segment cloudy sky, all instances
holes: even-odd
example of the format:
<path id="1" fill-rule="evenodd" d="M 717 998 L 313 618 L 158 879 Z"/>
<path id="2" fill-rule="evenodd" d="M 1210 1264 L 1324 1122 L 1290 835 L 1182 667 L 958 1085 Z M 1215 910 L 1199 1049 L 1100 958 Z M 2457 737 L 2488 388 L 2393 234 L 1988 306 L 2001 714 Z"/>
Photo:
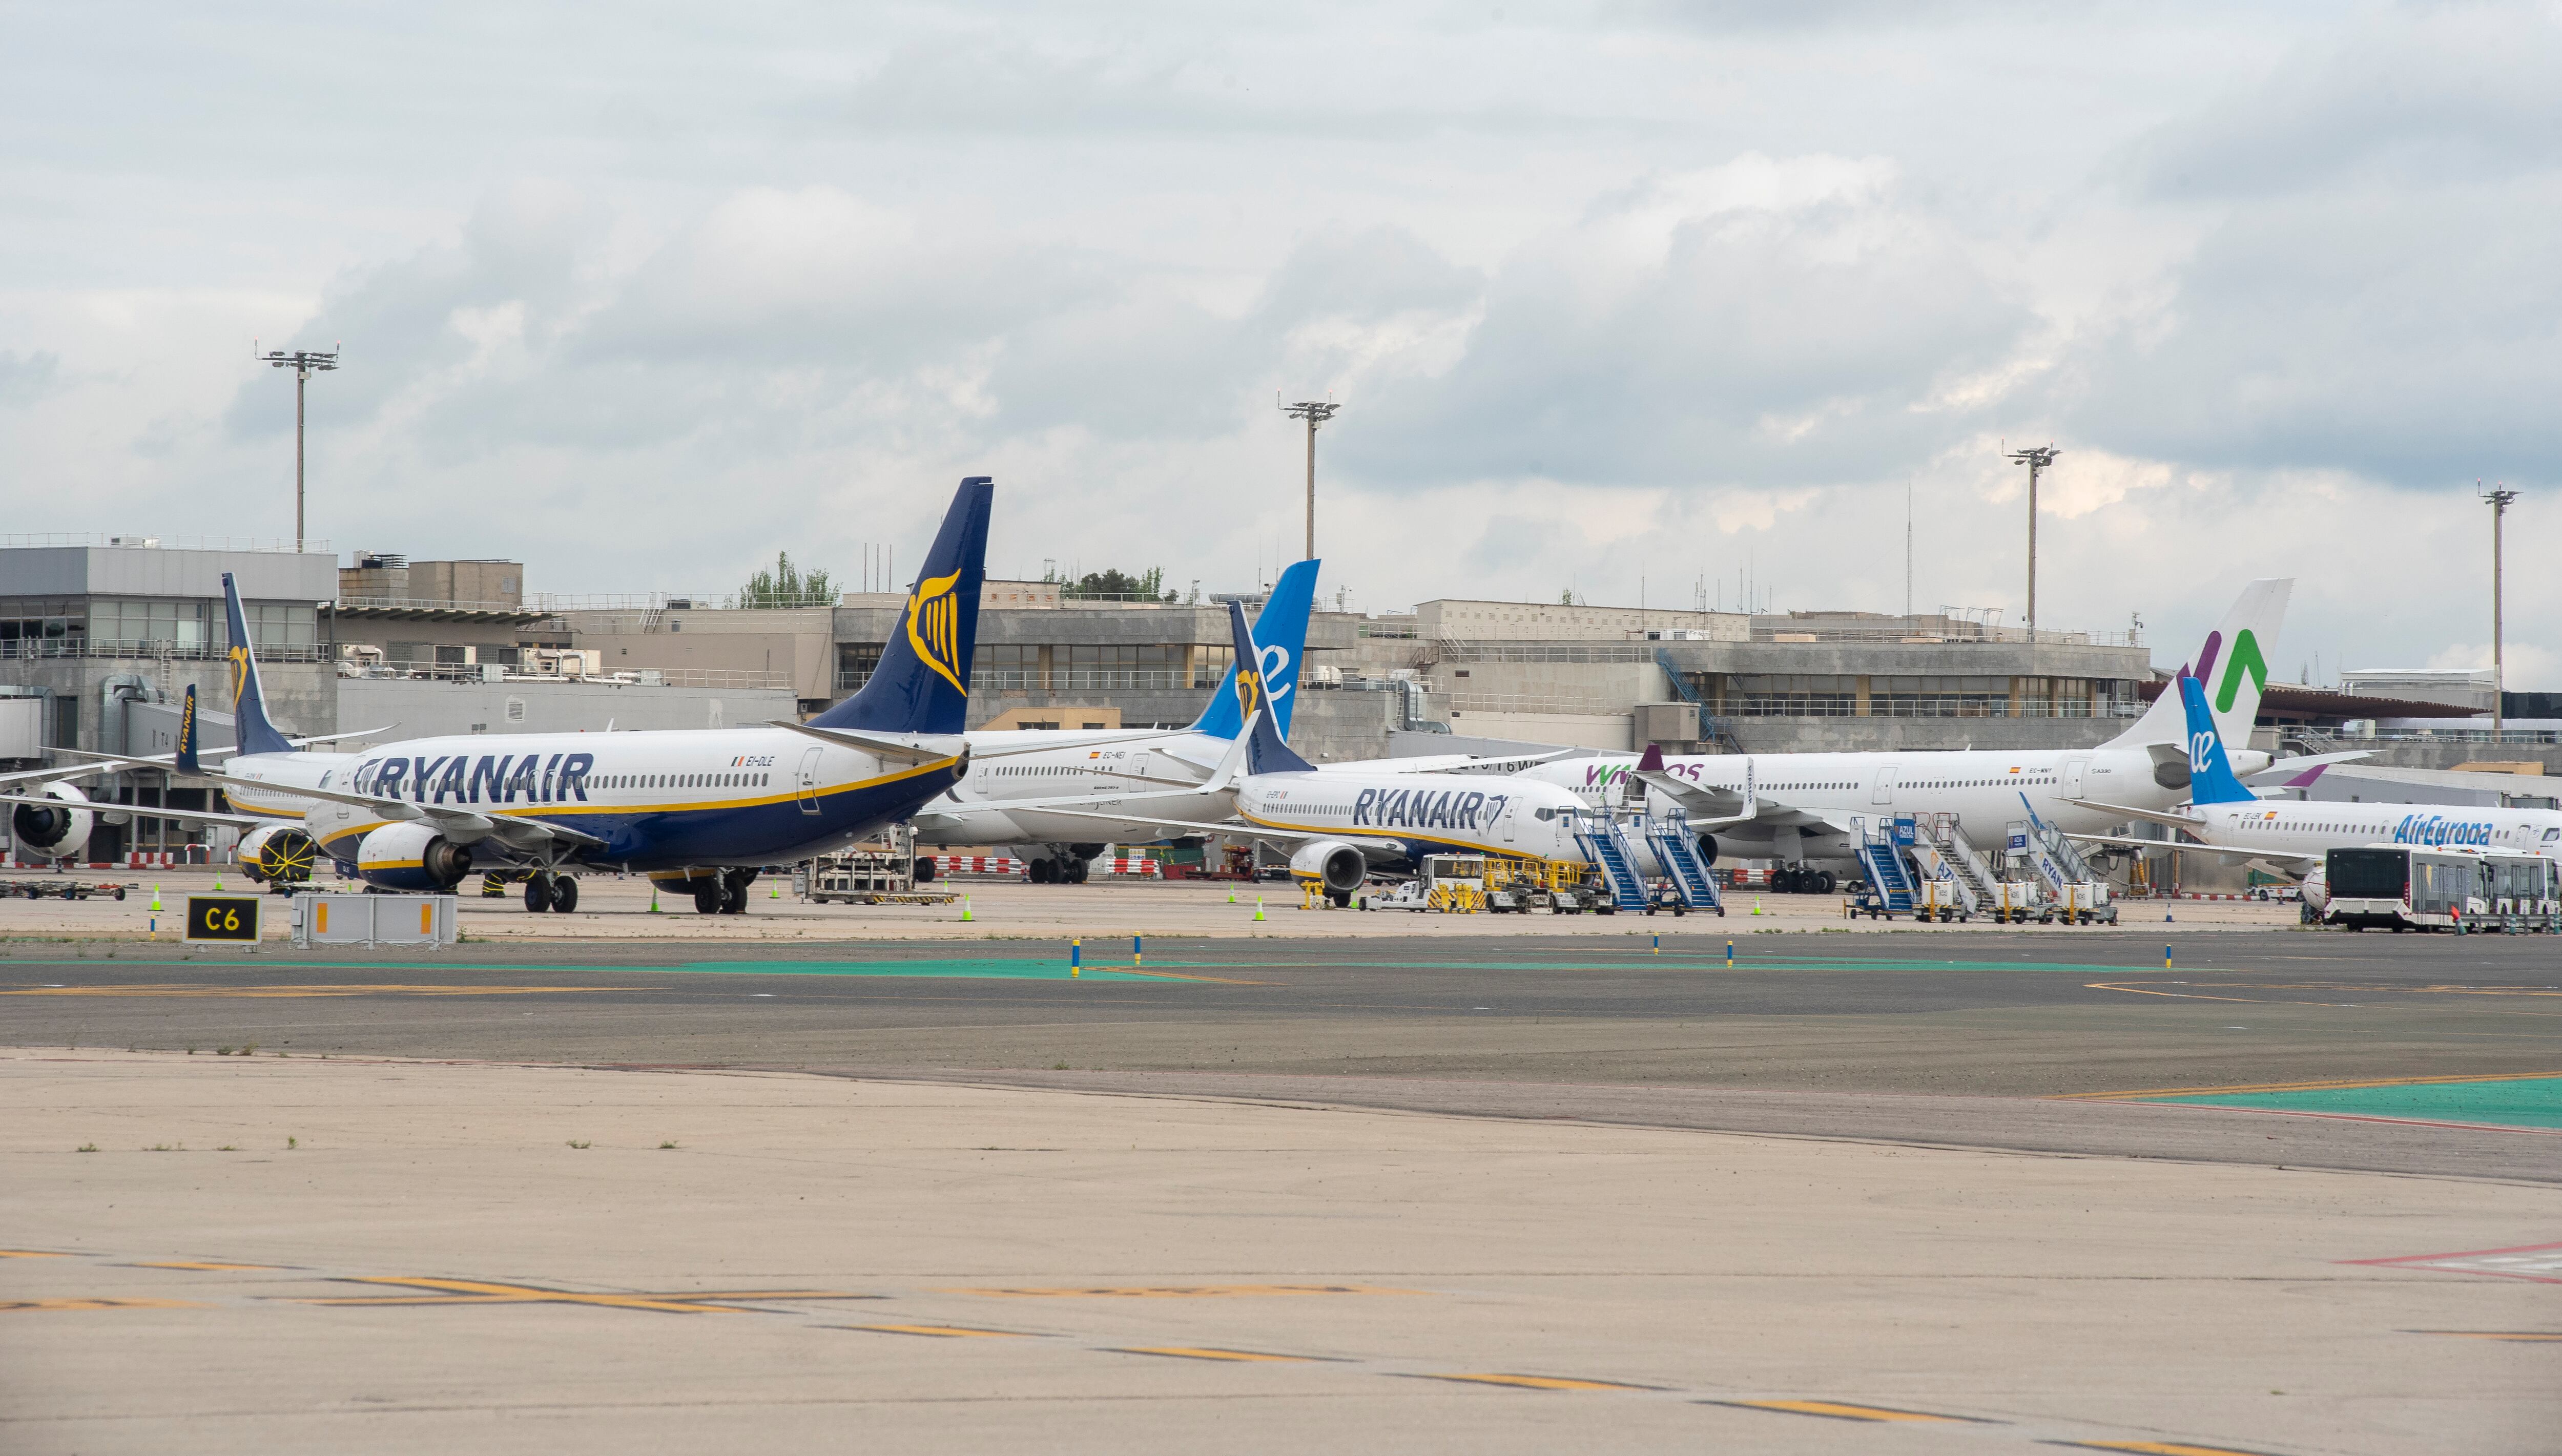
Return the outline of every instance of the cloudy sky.
<path id="1" fill-rule="evenodd" d="M 1319 451 L 1325 590 L 1372 611 L 1440 595 L 1737 604 L 1744 575 L 1778 608 L 1903 609 L 1907 490 L 1916 504 L 1914 602 L 2022 611 L 2026 500 L 2003 445 L 2057 444 L 2040 523 L 2042 623 L 2121 631 L 2139 613 L 2167 665 L 2256 574 L 2300 579 L 2278 668 L 2488 661 L 2488 523 L 2476 476 L 2526 491 L 2509 518 L 2511 686 L 2562 688 L 2562 582 L 2544 568 L 2562 528 L 2562 16 L 2553 6 L 2088 5 L 1802 3 L 1212 7 L 1115 6 L 0 6 L 0 455 L 13 530 L 289 535 L 292 386 L 250 347 L 345 345 L 347 367 L 312 384 L 312 533 L 338 547 L 522 558 L 538 591 L 726 591 L 777 550 L 858 577 L 869 541 L 913 558 L 960 475 L 1000 480 L 994 571 L 1163 567 L 1173 582 L 1233 589 L 1299 553 L 1301 438 L 1275 396 L 1341 401 Z"/>

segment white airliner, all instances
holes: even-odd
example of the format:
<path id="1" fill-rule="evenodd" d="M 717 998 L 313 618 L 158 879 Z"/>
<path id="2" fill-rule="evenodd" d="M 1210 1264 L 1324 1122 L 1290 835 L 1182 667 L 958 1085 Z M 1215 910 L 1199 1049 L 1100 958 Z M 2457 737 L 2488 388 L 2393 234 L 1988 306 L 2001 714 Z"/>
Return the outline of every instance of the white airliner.
<path id="1" fill-rule="evenodd" d="M 974 731 L 968 734 L 976 770 L 915 816 L 919 845 L 1027 846 L 1033 882 L 1082 882 L 1107 828 L 1093 817 L 1136 806 L 1165 820 L 1204 825 L 1228 818 L 1234 807 L 1230 794 L 1202 792 L 1244 727 L 1235 690 L 1238 670 L 1233 664 L 1196 720 L 1185 729 L 1161 731 Z M 1292 564 L 1280 575 L 1253 625 L 1254 662 L 1282 738 L 1287 739 L 1301 674 L 1309 616 L 1320 562 L 1312 559 Z M 1563 754 L 1558 751 L 1506 758 L 1457 755 L 1326 765 L 1320 772 L 1410 774 L 1465 767 L 1474 772 L 1507 772 Z M 1142 838 L 1162 837 L 1142 826 Z"/>
<path id="2" fill-rule="evenodd" d="M 1701 837 L 1702 857 L 1773 858 L 1782 863 L 1780 889 L 1830 890 L 1836 873 L 1854 869 L 1860 833 L 1897 815 L 1950 813 L 1977 846 L 1997 844 L 2007 824 L 2033 816 L 2066 829 L 2101 830 L 2125 821 L 2128 813 L 2086 808 L 2085 800 L 2166 809 L 2186 799 L 2190 776 L 2182 711 L 2176 694 L 2166 691 L 2128 729 L 2096 748 L 1784 754 L 1687 755 L 1667 758 L 1660 773 L 1642 773 L 1633 754 L 1572 760 L 1527 769 L 1522 777 L 1565 787 L 1593 806 L 1627 795 L 1631 777 L 1644 784 L 1651 809 L 1681 808 L 1697 826 L 1716 826 Z M 2291 581 L 2264 580 L 2251 583 L 2191 663 L 2197 676 L 2217 679 L 2215 720 L 2248 741 Z M 2251 772 L 2266 766 L 2266 754 L 2243 755 Z M 2354 753 L 2288 762 L 2310 764 L 2360 756 Z"/>
<path id="3" fill-rule="evenodd" d="M 1571 793 L 1553 785 L 1478 773 L 1407 772 L 1358 765 L 1313 766 L 1286 747 L 1258 673 L 1243 669 L 1235 677 L 1234 696 L 1243 730 L 1208 781 L 1195 789 L 1126 797 L 1127 809 L 1055 809 L 1050 812 L 1122 832 L 1209 834 L 1270 843 L 1290 853 L 1293 872 L 1319 881 L 1336 904 L 1348 904 L 1374 864 L 1411 863 L 1432 852 L 1485 853 L 1584 863 L 1573 826 L 1582 807 Z M 1241 665 L 1257 658 L 1242 607 L 1230 603 L 1231 631 Z"/>
<path id="4" fill-rule="evenodd" d="M 218 770 L 197 760 L 192 689 L 174 768 L 219 781 L 239 815 L 117 809 L 135 817 L 236 823 L 247 829 L 240 853 L 263 877 L 287 883 L 307 876 L 316 854 L 351 863 L 368 885 L 387 890 L 447 890 L 474 870 L 524 871 L 527 909 L 570 911 L 577 903 L 576 867 L 640 871 L 690 890 L 702 913 L 740 913 L 758 868 L 839 849 L 912 813 L 970 771 L 970 747 L 962 737 L 994 485 L 984 476 L 963 481 L 873 678 L 852 697 L 808 722 L 722 730 L 482 735 L 398 741 L 355 753 L 297 753 L 265 716 L 256 660 L 236 587 L 225 575 L 238 754 Z M 53 848 L 88 835 L 92 814 L 51 797 L 6 799 L 63 817 Z"/>

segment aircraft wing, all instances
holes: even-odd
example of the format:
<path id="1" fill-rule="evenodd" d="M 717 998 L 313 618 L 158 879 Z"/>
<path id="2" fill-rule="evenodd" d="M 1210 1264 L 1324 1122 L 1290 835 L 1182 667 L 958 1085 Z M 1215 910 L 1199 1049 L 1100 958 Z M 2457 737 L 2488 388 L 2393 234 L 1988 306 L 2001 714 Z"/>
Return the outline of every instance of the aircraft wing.
<path id="1" fill-rule="evenodd" d="M 268 793 L 351 805 L 379 815 L 388 819 L 429 823 L 455 836 L 458 844 L 488 836 L 517 849 L 531 849 L 552 841 L 583 847 L 603 847 L 608 841 L 598 836 L 549 821 L 512 816 L 480 814 L 466 809 L 417 804 L 402 800 L 298 786 L 251 781 Z M 230 776 L 217 773 L 206 776 L 220 780 Z"/>
<path id="2" fill-rule="evenodd" d="M 1206 834 L 1234 838 L 1253 838 L 1289 848 L 1319 840 L 1347 842 L 1362 850 L 1400 855 L 1406 851 L 1403 841 L 1365 835 L 1345 834 L 1319 830 L 1280 829 L 1234 820 L 1207 822 L 1158 819 L 1143 816 L 1109 815 L 1054 809 L 1044 813 L 1180 834 Z"/>
<path id="3" fill-rule="evenodd" d="M 198 821 L 248 827 L 276 824 L 279 820 L 272 817 L 249 816 L 203 811 L 187 811 L 95 801 L 85 804 L 49 798 L 0 795 L 0 804 L 23 805 L 60 809 L 89 809 L 103 818 L 112 816 L 191 822 Z"/>
<path id="4" fill-rule="evenodd" d="M 2076 799 L 2066 801 L 2080 808 L 2104 811 L 2130 819 L 2143 820 L 2194 831 L 2203 828 L 2205 822 L 2196 817 L 2093 801 Z"/>
<path id="5" fill-rule="evenodd" d="M 2299 776 L 2310 770 L 2370 758 L 2377 751 L 2372 749 L 2338 752 L 2320 755 L 2291 757 L 2275 761 L 2250 777 L 2258 778 L 2281 773 Z"/>
<path id="6" fill-rule="evenodd" d="M 963 757 L 970 752 L 966 740 L 958 735 L 888 735 L 853 729 L 824 728 L 796 721 L 774 720 L 769 725 L 881 757 L 915 763 L 933 762 Z"/>

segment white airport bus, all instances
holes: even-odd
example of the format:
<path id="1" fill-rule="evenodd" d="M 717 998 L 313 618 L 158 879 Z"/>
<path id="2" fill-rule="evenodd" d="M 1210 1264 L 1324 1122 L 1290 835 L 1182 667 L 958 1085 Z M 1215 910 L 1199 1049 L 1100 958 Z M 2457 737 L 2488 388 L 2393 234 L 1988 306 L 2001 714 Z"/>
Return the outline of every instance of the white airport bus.
<path id="1" fill-rule="evenodd" d="M 2507 851 L 2375 845 L 2329 849 L 2321 873 L 2322 919 L 2354 931 L 2378 927 L 2393 929 L 2537 932 L 2562 932 L 2562 859 Z"/>

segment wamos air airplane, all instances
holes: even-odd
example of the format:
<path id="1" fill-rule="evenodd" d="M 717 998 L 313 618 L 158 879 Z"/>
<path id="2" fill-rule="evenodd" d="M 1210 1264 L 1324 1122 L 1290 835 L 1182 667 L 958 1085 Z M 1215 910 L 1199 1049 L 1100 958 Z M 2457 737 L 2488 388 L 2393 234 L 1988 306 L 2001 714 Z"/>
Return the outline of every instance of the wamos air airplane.
<path id="1" fill-rule="evenodd" d="M 1667 758 L 1660 772 L 1641 772 L 1633 754 L 1571 760 L 1528 769 L 1523 776 L 1567 788 L 1595 807 L 1628 791 L 1623 776 L 1637 778 L 1654 808 L 1678 807 L 1698 825 L 1717 825 L 1700 839 L 1703 857 L 1774 858 L 1782 864 L 1780 889 L 1830 890 L 1836 874 L 1854 871 L 1859 833 L 1894 816 L 1949 812 L 1978 846 L 1991 846 L 2010 821 L 2036 817 L 2068 830 L 2099 831 L 2125 821 L 2131 811 L 2092 809 L 2089 800 L 2164 811 L 2186 799 L 2191 776 L 2183 713 L 2176 694 L 2166 690 L 2132 726 L 2097 748 L 1685 756 Z M 2214 683 L 2213 715 L 2222 730 L 2247 743 L 2292 582 L 2265 579 L 2250 584 L 2183 672 Z M 2248 773 L 2266 767 L 2267 754 L 2239 754 Z M 2355 753 L 2288 761 L 2300 765 L 2359 756 Z"/>
<path id="2" fill-rule="evenodd" d="M 963 481 L 874 675 L 858 693 L 809 722 L 739 729 L 459 736 L 393 742 L 357 753 L 299 753 L 269 721 L 237 588 L 225 576 L 238 755 L 214 769 L 196 755 L 191 693 L 175 768 L 219 782 L 240 814 L 130 812 L 137 816 L 237 823 L 248 829 L 242 855 L 269 873 L 308 865 L 315 851 L 342 862 L 377 890 L 447 890 L 474 871 L 524 870 L 527 910 L 574 909 L 578 867 L 638 871 L 690 890 L 701 913 L 741 913 L 758 868 L 841 849 L 916 810 L 964 778 L 971 758 L 963 732 L 994 488 L 987 476 Z"/>

